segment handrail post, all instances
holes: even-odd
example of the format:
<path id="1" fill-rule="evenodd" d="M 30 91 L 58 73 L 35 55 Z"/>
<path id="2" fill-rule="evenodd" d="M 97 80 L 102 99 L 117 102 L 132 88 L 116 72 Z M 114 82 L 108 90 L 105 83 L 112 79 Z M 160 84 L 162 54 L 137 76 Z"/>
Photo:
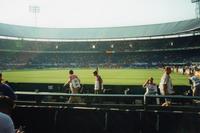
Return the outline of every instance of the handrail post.
<path id="1" fill-rule="evenodd" d="M 147 101 L 146 103 L 147 99 L 147 96 L 145 94 L 143 100 L 144 100 L 143 103 L 144 107 L 144 111 L 146 111 L 147 105 Z"/>

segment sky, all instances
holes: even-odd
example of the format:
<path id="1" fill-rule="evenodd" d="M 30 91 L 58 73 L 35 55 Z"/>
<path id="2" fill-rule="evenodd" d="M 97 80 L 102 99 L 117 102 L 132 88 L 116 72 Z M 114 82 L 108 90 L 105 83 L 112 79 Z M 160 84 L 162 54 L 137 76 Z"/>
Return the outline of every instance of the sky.
<path id="1" fill-rule="evenodd" d="M 59 28 L 83 28 L 106 27 L 110 27 L 129 26 L 151 24 L 162 23 L 176 21 L 185 20 L 195 18 L 195 4 L 190 2 L 192 0 L 0 0 L 0 23 L 5 23 L 10 24 L 30 26 L 44 27 Z M 32 12 L 30 12 L 30 6 L 36 6 L 40 8 L 40 12 L 35 14 Z"/>

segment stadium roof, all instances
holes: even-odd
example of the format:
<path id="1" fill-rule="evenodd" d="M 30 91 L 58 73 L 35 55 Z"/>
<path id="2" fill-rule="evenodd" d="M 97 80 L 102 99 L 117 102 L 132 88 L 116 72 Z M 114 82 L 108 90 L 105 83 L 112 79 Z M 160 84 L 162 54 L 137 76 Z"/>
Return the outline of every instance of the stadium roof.
<path id="1" fill-rule="evenodd" d="M 100 39 L 98 40 L 105 39 L 109 39 L 113 40 L 123 38 L 125 39 L 128 38 L 151 37 L 171 35 L 182 34 L 194 31 L 200 29 L 200 19 L 190 19 L 192 20 L 187 20 L 183 21 L 173 22 L 158 24 L 147 25 L 135 26 L 115 27 L 105 28 L 46 28 L 34 27 L 22 26 L 12 25 L 0 23 L 0 36 L 11 37 L 23 38 L 38 39 L 44 39 L 71 40 L 91 40 Z"/>

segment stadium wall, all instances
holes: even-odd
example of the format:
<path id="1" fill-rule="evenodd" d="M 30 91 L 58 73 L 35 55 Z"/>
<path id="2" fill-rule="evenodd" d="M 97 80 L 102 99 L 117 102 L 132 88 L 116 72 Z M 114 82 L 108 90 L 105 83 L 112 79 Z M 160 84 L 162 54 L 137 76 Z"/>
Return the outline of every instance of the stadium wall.
<path id="1" fill-rule="evenodd" d="M 99 110 L 81 109 L 59 108 L 54 108 L 50 107 L 46 108 L 36 107 L 17 107 L 14 111 L 12 117 L 16 126 L 19 127 L 20 125 L 25 126 L 25 131 L 28 133 L 73 133 L 134 133 L 193 133 L 200 133 L 200 128 L 198 123 L 200 123 L 200 118 L 198 114 L 179 113 L 153 112 L 149 112 L 143 111 L 145 112 L 135 111 L 107 111 Z"/>

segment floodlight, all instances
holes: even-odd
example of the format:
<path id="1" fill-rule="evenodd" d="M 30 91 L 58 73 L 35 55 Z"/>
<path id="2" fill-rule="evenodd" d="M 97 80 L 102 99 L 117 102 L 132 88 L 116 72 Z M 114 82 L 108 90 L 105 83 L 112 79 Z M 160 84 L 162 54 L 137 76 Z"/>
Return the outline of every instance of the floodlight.
<path id="1" fill-rule="evenodd" d="M 35 26 L 37 26 L 37 14 L 41 13 L 40 12 L 40 7 L 35 5 L 29 5 L 29 12 L 34 14 L 35 18 Z"/>
<path id="2" fill-rule="evenodd" d="M 97 47 L 94 45 L 92 45 L 92 48 L 95 49 Z"/>
<path id="3" fill-rule="evenodd" d="M 195 13 L 196 13 L 196 17 L 199 18 L 200 18 L 200 0 L 191 0 L 191 2 L 196 4 Z"/>

